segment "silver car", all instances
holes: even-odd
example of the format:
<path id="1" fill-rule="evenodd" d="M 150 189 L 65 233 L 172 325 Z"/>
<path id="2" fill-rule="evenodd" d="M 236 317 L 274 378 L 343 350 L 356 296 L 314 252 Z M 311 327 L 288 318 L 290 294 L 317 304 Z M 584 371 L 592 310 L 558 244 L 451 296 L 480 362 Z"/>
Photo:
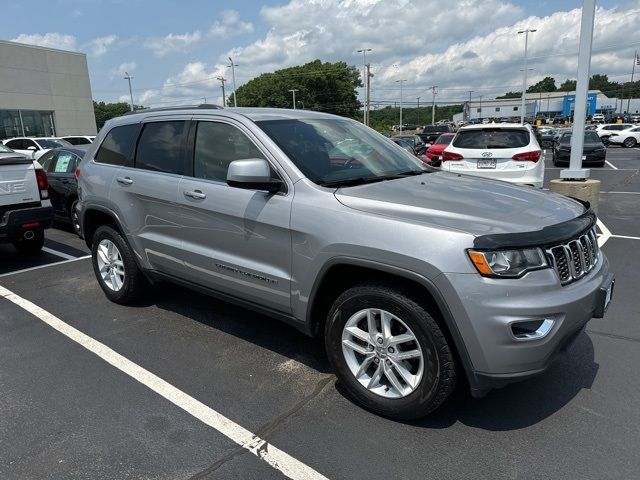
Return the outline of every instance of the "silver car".
<path id="1" fill-rule="evenodd" d="M 306 333 L 323 339 L 332 365 L 346 392 L 361 405 L 379 414 L 402 419 L 421 417 L 439 407 L 464 375 L 474 396 L 544 371 L 559 351 L 581 332 L 590 317 L 603 317 L 614 285 L 608 261 L 598 247 L 595 231 L 596 217 L 586 204 L 555 194 L 494 180 L 432 170 L 388 139 L 353 120 L 304 110 L 180 108 L 140 111 L 108 122 L 87 152 L 76 174 L 79 179 L 79 216 L 86 244 L 91 248 L 96 277 L 107 298 L 124 305 L 135 301 L 158 281 L 173 281 L 278 318 Z"/>

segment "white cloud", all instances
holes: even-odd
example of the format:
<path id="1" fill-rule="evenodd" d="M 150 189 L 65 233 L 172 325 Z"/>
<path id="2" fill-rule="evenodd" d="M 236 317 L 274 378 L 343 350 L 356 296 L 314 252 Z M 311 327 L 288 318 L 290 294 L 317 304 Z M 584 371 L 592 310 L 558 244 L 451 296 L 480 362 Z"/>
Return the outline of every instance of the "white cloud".
<path id="1" fill-rule="evenodd" d="M 235 70 L 238 86 L 260 74 L 318 59 L 325 61 L 343 61 L 361 68 L 362 56 L 355 51 L 365 46 L 374 50 L 367 55 L 373 70 L 372 95 L 373 100 L 399 100 L 397 79 L 406 79 L 405 98 L 423 97 L 423 102 L 430 98 L 429 85 L 440 85 L 438 101 L 465 100 L 470 89 L 487 99 L 510 90 L 520 90 L 524 39 L 517 31 L 527 26 L 538 30 L 529 39 L 530 66 L 536 70 L 529 75 L 530 85 L 548 75 L 555 77 L 558 84 L 567 78 L 575 78 L 581 10 L 560 11 L 547 16 L 524 18 L 522 9 L 506 0 L 461 0 L 455 4 L 455 14 L 436 0 L 398 0 L 393 9 L 383 0 L 290 0 L 285 6 L 262 7 L 261 16 L 269 30 L 263 37 L 253 42 L 235 47 L 220 55 L 216 66 L 193 61 L 184 66 L 181 72 L 168 78 L 163 87 L 147 94 L 148 101 L 159 102 L 192 99 L 220 91 L 219 82 L 214 77 L 222 73 L 231 80 L 226 58 L 231 55 L 240 66 Z M 598 7 L 596 15 L 591 73 L 607 73 L 613 81 L 627 81 L 636 38 L 621 36 L 619 32 L 635 32 L 640 21 L 640 7 L 631 4 L 623 9 Z M 222 13 L 207 36 L 226 36 L 238 31 L 239 15 L 232 9 Z M 197 41 L 206 41 L 202 34 Z M 229 80 L 227 94 L 232 90 Z M 398 14 L 410 11 L 410 15 Z"/>
<path id="2" fill-rule="evenodd" d="M 111 70 L 111 77 L 114 78 L 119 77 L 123 77 L 127 73 L 131 74 L 135 71 L 136 67 L 136 62 L 125 62 L 116 67 Z"/>
<path id="3" fill-rule="evenodd" d="M 240 21 L 240 17 L 238 12 L 234 10 L 225 10 L 220 15 L 220 20 L 216 21 L 210 28 L 208 33 L 210 37 L 217 37 L 226 38 L 246 33 L 252 32 L 254 28 L 252 23 Z"/>
<path id="4" fill-rule="evenodd" d="M 94 56 L 100 56 L 104 55 L 113 44 L 117 41 L 118 37 L 115 35 L 109 35 L 107 36 L 99 37 L 93 40 L 89 44 L 89 48 L 91 52 Z"/>
<path id="5" fill-rule="evenodd" d="M 145 40 L 143 44 L 145 48 L 152 50 L 157 57 L 162 57 L 170 53 L 179 52 L 186 52 L 191 48 L 202 40 L 203 36 L 199 30 L 191 33 L 177 34 L 170 33 L 164 37 L 155 37 Z"/>
<path id="6" fill-rule="evenodd" d="M 21 34 L 17 37 L 11 40 L 11 41 L 15 42 L 65 50 L 72 51 L 76 51 L 76 36 L 59 33 L 52 32 L 51 33 L 39 34 Z"/>

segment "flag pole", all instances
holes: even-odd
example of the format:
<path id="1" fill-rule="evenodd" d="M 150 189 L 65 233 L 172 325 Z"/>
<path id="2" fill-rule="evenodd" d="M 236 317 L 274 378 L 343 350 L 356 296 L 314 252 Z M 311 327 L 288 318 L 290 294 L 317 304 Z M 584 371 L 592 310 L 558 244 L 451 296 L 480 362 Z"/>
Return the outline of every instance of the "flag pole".
<path id="1" fill-rule="evenodd" d="M 631 77 L 631 83 L 633 84 L 634 79 L 635 67 L 638 62 L 638 58 L 637 49 L 634 53 L 634 58 Z M 629 100 L 628 98 L 626 113 L 629 114 L 630 106 L 630 102 L 632 93 L 630 93 Z M 631 85 L 631 90 L 633 93 L 633 85 Z"/>

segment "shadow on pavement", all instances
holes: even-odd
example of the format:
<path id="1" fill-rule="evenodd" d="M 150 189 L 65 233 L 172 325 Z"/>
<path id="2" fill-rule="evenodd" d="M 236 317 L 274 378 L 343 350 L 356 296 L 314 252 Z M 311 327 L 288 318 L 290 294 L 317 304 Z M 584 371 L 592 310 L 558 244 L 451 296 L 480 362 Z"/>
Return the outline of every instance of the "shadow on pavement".
<path id="1" fill-rule="evenodd" d="M 600 366 L 594 362 L 594 351 L 592 342 L 588 335 L 584 332 L 579 335 L 574 344 L 557 359 L 546 372 L 532 379 L 519 383 L 512 384 L 501 389 L 492 391 L 483 399 L 474 399 L 458 392 L 440 408 L 424 419 L 412 423 L 412 425 L 428 428 L 446 428 L 457 422 L 472 427 L 494 431 L 517 430 L 531 426 L 551 416 L 567 404 L 583 389 L 590 389 Z"/>

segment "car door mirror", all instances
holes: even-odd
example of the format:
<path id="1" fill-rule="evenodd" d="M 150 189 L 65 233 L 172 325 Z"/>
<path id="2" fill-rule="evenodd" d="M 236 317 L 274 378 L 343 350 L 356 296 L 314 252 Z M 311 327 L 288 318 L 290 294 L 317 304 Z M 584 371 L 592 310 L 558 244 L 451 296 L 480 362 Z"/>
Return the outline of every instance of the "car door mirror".
<path id="1" fill-rule="evenodd" d="M 37 148 L 34 146 L 30 146 L 26 148 L 28 149 L 26 150 L 33 151 L 35 151 L 33 152 L 37 151 Z"/>
<path id="2" fill-rule="evenodd" d="M 229 165 L 227 173 L 227 184 L 232 187 L 239 188 L 257 190 L 265 190 L 271 193 L 275 193 L 279 191 L 282 185 L 282 181 L 272 177 L 269 163 L 265 159 L 245 159 L 232 161 Z"/>

